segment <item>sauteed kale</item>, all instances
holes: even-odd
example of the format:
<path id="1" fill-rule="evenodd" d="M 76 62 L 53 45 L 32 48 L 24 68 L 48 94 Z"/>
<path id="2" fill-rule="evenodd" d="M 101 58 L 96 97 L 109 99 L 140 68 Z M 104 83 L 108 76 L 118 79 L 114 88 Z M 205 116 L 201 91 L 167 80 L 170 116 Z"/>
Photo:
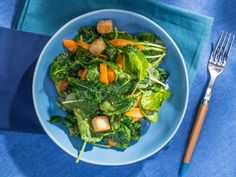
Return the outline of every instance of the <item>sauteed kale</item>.
<path id="1" fill-rule="evenodd" d="M 140 137 L 141 123 L 142 119 L 146 119 L 153 123 L 157 122 L 158 118 L 158 111 L 163 102 L 169 97 L 171 93 L 166 84 L 168 73 L 159 66 L 166 54 L 166 48 L 158 35 L 151 33 L 144 33 L 132 35 L 124 31 L 119 31 L 113 24 L 112 20 L 100 20 L 96 26 L 85 26 L 81 27 L 76 36 L 71 40 L 63 39 L 63 45 L 66 49 L 64 53 L 59 54 L 53 61 L 50 67 L 50 78 L 54 81 L 58 94 L 57 104 L 67 113 L 67 117 L 53 116 L 49 119 L 51 123 L 57 122 L 63 124 L 68 130 L 69 135 L 79 137 L 85 142 L 77 160 L 79 160 L 82 152 L 88 142 L 99 146 L 110 147 L 117 147 L 123 149 L 127 149 L 132 141 L 138 141 Z"/>

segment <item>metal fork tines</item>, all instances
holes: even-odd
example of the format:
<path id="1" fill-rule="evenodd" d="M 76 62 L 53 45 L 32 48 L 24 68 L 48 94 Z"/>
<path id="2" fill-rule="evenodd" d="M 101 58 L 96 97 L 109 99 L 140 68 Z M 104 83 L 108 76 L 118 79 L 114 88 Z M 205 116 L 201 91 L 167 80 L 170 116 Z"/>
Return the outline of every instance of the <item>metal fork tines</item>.
<path id="1" fill-rule="evenodd" d="M 203 103 L 208 104 L 208 103 L 210 99 L 212 87 L 217 76 L 219 76 L 223 71 L 228 58 L 228 56 L 232 47 L 235 36 L 232 33 L 228 34 L 228 32 L 222 32 L 214 48 L 211 53 L 208 65 L 208 69 L 210 74 L 210 79 L 205 95 L 203 99 Z"/>

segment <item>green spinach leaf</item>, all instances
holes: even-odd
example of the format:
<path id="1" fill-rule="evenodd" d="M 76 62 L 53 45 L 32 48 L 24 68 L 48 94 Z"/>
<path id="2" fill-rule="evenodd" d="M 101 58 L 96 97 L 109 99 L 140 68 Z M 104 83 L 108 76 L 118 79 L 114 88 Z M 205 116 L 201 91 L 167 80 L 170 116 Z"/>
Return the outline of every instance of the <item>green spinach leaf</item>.
<path id="1" fill-rule="evenodd" d="M 125 46 L 123 52 L 124 50 L 125 57 L 124 66 L 124 70 L 125 72 L 133 74 L 138 76 L 138 78 L 140 81 L 144 79 L 148 73 L 148 70 L 149 64 L 147 60 L 141 51 L 139 51 L 136 47 L 132 46 Z"/>
<path id="2" fill-rule="evenodd" d="M 158 112 L 156 111 L 150 110 L 142 109 L 142 111 L 147 119 L 148 119 L 153 123 L 157 122 L 158 120 Z"/>
<path id="3" fill-rule="evenodd" d="M 166 80 L 168 76 L 168 74 L 165 70 L 161 69 L 156 69 L 152 67 L 149 67 L 148 74 L 145 78 L 145 79 L 140 82 L 138 86 L 138 88 L 143 89 L 148 89 L 153 91 L 157 90 L 158 91 L 160 87 L 168 88 L 168 86 L 164 83 Z"/>
<path id="4" fill-rule="evenodd" d="M 146 91 L 143 96 L 142 95 L 141 101 L 140 103 L 142 108 L 148 110 L 158 111 L 158 110 L 163 102 L 164 101 L 170 96 L 171 92 L 169 90 L 165 90 L 162 88 L 160 88 L 160 90 L 158 92 Z"/>

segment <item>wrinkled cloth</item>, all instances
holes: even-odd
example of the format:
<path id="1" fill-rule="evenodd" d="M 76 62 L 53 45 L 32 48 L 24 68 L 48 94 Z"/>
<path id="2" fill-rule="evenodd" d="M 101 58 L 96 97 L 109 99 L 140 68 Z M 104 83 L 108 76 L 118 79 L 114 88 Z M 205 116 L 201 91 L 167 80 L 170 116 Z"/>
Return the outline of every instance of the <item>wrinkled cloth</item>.
<path id="1" fill-rule="evenodd" d="M 41 35 L 37 35 L 30 33 L 22 32 L 14 30 L 10 30 L 5 28 L 0 28 L 0 43 L 2 44 L 0 48 L 0 82 L 2 87 L 0 87 L 0 103 L 1 107 L 0 111 L 1 119 L 0 128 L 7 130 L 23 131 L 39 133 L 39 132 L 43 132 L 42 128 L 38 120 L 33 106 L 32 95 L 32 81 L 35 64 L 40 53 L 46 42 L 48 41 L 49 37 Z"/>
<path id="2" fill-rule="evenodd" d="M 16 27 L 21 14 L 21 12 L 24 6 L 25 0 L 1 0 L 0 3 L 0 26 L 8 28 L 14 28 Z"/>

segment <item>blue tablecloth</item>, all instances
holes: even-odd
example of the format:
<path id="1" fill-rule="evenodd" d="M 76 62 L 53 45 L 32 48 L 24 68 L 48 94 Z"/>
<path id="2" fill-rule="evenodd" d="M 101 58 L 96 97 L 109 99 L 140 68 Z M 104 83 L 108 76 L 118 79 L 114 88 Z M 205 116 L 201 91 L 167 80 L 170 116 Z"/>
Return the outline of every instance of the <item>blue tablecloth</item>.
<path id="1" fill-rule="evenodd" d="M 77 166 L 74 162 L 74 158 L 70 157 L 60 149 L 45 135 L 18 133 L 1 131 L 0 138 L 0 176 L 30 176 L 75 176 L 90 177 L 95 176 L 99 177 L 114 176 L 118 174 L 123 177 L 130 176 L 144 177 L 147 176 L 170 177 L 177 176 L 177 172 L 182 158 L 194 115 L 204 86 L 207 79 L 207 73 L 206 66 L 210 48 L 210 43 L 204 51 L 198 72 L 192 86 L 188 109 L 185 118 L 170 147 L 166 150 L 147 159 L 147 160 L 134 164 L 121 167 L 102 167 L 93 165 L 82 162 Z M 187 176 L 198 177 L 232 177 L 236 176 L 236 165 L 235 161 L 236 157 L 236 138 L 235 134 L 236 116 L 234 109 L 236 105 L 236 86 L 234 86 L 236 66 L 234 54 L 236 49 L 233 48 L 231 57 L 224 72 L 217 82 L 213 92 L 212 98 L 206 120 L 193 158 Z M 219 30 L 224 30 L 236 32 L 236 26 L 233 21 L 236 14 L 234 9 L 236 2 L 230 1 L 214 1 L 202 3 L 202 1 L 195 1 L 191 3 L 186 0 L 180 1 L 171 1 L 166 0 L 165 2 L 169 2 L 183 7 L 215 17 L 215 24 L 214 28 L 213 39 L 217 37 Z M 25 78 L 31 77 L 26 74 Z M 13 84 L 14 80 L 8 84 Z"/>
<path id="2" fill-rule="evenodd" d="M 11 28 L 15 28 L 17 25 L 17 23 L 21 14 L 21 10 L 22 10 L 24 6 L 25 0 L 1 0 L 0 3 L 0 26 L 5 27 Z"/>

